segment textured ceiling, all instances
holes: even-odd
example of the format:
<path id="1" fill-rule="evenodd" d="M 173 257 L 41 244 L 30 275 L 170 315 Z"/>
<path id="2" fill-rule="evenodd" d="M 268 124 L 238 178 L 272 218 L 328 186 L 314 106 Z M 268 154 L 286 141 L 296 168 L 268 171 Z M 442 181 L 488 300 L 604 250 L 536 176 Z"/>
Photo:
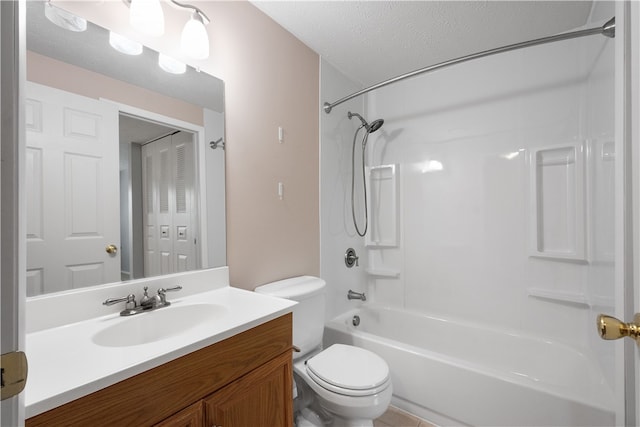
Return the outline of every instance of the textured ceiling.
<path id="1" fill-rule="evenodd" d="M 592 1 L 252 1 L 252 3 L 353 80 L 366 86 L 419 68 L 476 52 L 567 31 L 586 24 L 591 10 Z"/>

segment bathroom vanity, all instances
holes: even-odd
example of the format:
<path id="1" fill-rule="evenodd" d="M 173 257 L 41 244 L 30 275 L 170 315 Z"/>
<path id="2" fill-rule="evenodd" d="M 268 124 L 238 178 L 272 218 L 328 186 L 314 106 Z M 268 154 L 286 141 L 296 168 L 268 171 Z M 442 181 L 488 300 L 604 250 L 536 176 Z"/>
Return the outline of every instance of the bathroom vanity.
<path id="1" fill-rule="evenodd" d="M 61 425 L 93 426 L 106 425 L 123 425 L 176 427 L 181 426 L 291 426 L 293 421 L 292 402 L 291 314 L 289 313 L 220 342 L 191 353 L 81 398 L 28 419 L 26 423 L 27 427 Z"/>
<path id="2" fill-rule="evenodd" d="M 176 283 L 176 277 L 147 279 L 142 283 L 130 282 L 124 285 L 43 297 L 29 301 L 28 311 L 47 314 L 48 322 L 33 315 L 31 329 L 27 331 L 26 350 L 29 361 L 29 375 L 25 392 L 26 423 L 27 427 L 60 425 L 71 426 L 266 426 L 289 426 L 293 425 L 292 394 L 292 302 L 230 287 L 225 268 L 179 275 L 182 290 L 171 294 L 171 306 L 131 316 L 120 316 L 119 312 L 124 306 L 99 308 L 105 299 L 139 292 L 143 284 L 155 289 Z M 54 324 L 53 319 L 61 319 L 64 312 L 69 317 Z M 65 310 L 71 305 L 78 307 L 76 311 Z M 103 314 L 90 316 L 89 311 Z"/>

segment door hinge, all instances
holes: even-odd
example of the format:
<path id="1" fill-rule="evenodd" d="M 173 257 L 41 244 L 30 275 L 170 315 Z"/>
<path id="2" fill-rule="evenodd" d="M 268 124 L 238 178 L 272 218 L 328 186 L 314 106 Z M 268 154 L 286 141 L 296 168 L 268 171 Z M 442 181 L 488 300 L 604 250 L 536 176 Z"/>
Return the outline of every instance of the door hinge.
<path id="1" fill-rule="evenodd" d="M 22 392 L 25 387 L 28 371 L 28 367 L 26 355 L 24 352 L 13 352 L 9 353 L 3 354 L 0 357 L 0 369 L 1 385 L 0 392 L 2 400 L 12 397 Z"/>

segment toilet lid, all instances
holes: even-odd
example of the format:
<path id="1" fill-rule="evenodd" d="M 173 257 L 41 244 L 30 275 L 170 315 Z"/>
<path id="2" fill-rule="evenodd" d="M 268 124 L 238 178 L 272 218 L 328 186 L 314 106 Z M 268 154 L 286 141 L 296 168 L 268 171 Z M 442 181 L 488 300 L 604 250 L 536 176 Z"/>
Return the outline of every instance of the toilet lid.
<path id="1" fill-rule="evenodd" d="M 387 363 L 379 356 L 365 349 L 341 344 L 334 344 L 307 361 L 307 370 L 313 378 L 317 378 L 333 386 L 350 390 L 366 390 L 375 389 L 389 380 L 389 369 Z"/>

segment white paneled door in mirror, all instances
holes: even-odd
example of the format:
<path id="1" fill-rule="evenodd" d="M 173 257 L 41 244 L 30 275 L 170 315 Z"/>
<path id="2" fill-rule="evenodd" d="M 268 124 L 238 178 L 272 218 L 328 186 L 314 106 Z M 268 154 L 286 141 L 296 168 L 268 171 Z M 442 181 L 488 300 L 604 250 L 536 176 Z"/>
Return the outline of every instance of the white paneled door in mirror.
<path id="1" fill-rule="evenodd" d="M 118 183 L 118 110 L 114 105 L 28 82 L 26 99 L 27 145 L 26 194 L 27 204 L 27 296 L 120 281 L 120 268 L 119 193 L 113 183 Z M 106 250 L 111 244 L 117 248 L 110 253 Z"/>

